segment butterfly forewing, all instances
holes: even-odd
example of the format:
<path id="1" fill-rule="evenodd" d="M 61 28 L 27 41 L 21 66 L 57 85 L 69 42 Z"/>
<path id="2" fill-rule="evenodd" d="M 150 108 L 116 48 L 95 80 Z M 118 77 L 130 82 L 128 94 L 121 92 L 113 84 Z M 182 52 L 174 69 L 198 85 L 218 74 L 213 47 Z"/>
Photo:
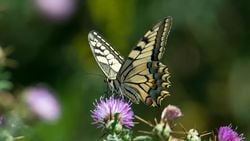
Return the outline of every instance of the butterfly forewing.
<path id="1" fill-rule="evenodd" d="M 132 51 L 130 52 L 129 57 L 133 59 L 140 60 L 140 59 L 146 61 L 158 61 L 162 58 L 163 54 L 164 53 L 168 35 L 169 35 L 170 30 L 172 21 L 172 17 L 168 17 L 166 18 L 154 26 L 153 28 L 146 32 L 146 33 L 139 41 Z"/>
<path id="2" fill-rule="evenodd" d="M 130 53 L 127 59 L 122 66 L 117 76 L 118 81 L 121 83 L 121 89 L 122 93 L 128 97 L 133 101 L 137 103 L 141 100 L 146 104 L 156 106 L 160 105 L 161 100 L 165 98 L 169 94 L 166 88 L 170 86 L 169 78 L 170 76 L 167 67 L 158 61 L 162 58 L 164 52 L 167 40 L 168 35 L 170 30 L 172 21 L 171 17 L 167 17 L 156 25 L 146 33 L 143 37 L 133 49 Z"/>
<path id="3" fill-rule="evenodd" d="M 112 48 L 110 44 L 105 41 L 104 38 L 95 31 L 91 31 L 88 35 L 89 44 L 90 46 L 95 59 L 99 66 L 107 77 L 110 79 L 116 79 L 117 74 L 120 69 L 122 64 L 124 61 L 123 57 L 119 55 L 119 53 Z"/>

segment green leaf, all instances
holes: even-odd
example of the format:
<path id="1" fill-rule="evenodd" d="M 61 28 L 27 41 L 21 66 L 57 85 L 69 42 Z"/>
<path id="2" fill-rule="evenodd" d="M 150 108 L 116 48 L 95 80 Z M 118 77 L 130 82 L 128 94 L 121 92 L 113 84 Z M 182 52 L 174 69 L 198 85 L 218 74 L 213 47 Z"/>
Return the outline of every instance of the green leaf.
<path id="1" fill-rule="evenodd" d="M 9 81 L 5 80 L 1 80 L 0 83 L 0 91 L 3 90 L 8 90 L 12 88 L 13 86 L 13 84 Z"/>
<path id="2" fill-rule="evenodd" d="M 3 141 L 14 141 L 14 138 L 8 131 L 4 130 L 0 130 L 0 140 Z"/>

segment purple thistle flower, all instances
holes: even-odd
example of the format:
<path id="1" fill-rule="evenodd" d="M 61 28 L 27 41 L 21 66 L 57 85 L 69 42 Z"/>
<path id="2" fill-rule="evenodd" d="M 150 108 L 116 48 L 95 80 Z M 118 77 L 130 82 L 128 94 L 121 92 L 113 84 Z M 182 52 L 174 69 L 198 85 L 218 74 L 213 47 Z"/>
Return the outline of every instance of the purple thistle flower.
<path id="1" fill-rule="evenodd" d="M 244 139 L 242 136 L 242 134 L 240 135 L 231 128 L 231 126 L 223 126 L 219 128 L 218 133 L 218 140 L 221 141 L 243 141 Z"/>
<path id="2" fill-rule="evenodd" d="M 99 126 L 97 127 L 104 127 L 109 121 L 114 120 L 115 120 L 115 116 L 118 115 L 118 122 L 122 125 L 128 128 L 130 128 L 134 126 L 133 120 L 134 118 L 134 114 L 130 106 L 131 106 L 131 104 L 124 101 L 124 99 L 120 98 L 114 98 L 114 96 L 110 96 L 112 97 L 106 98 L 101 97 L 99 101 L 96 101 L 94 105 L 95 107 L 93 111 L 91 111 L 92 115 L 90 116 L 93 118 L 94 122 L 94 124 L 98 124 Z"/>
<path id="3" fill-rule="evenodd" d="M 39 86 L 27 88 L 24 92 L 24 99 L 32 111 L 34 113 L 39 117 L 44 120 L 51 121 L 55 120 L 59 117 L 60 113 L 60 106 L 57 100 L 54 96 L 52 92 L 47 88 L 44 86 L 40 86 L 39 84 Z"/>

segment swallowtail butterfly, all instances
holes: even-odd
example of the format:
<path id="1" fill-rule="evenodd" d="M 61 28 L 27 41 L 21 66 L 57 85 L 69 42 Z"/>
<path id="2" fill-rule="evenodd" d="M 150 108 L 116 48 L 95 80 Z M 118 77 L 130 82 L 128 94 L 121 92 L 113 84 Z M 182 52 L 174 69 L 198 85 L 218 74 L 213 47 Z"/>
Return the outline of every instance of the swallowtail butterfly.
<path id="1" fill-rule="evenodd" d="M 115 51 L 109 43 L 104 40 L 104 38 L 95 31 L 91 31 L 88 35 L 89 44 L 95 59 L 97 63 L 107 77 L 107 81 L 112 92 L 125 96 L 135 103 L 143 102 L 147 105 L 160 106 L 161 102 L 165 97 L 169 95 L 167 89 L 170 85 L 169 79 L 170 75 L 166 66 L 159 61 L 163 56 L 167 40 L 168 35 L 170 31 L 172 21 L 172 17 L 166 17 L 151 28 L 139 41 L 129 54 L 125 60 L 117 51 Z"/>

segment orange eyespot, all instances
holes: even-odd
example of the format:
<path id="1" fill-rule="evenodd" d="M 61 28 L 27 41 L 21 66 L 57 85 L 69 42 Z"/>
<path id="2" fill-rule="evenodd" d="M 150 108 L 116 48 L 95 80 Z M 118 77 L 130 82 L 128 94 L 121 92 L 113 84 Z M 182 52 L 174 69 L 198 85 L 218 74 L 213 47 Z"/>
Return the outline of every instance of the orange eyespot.
<path id="1" fill-rule="evenodd" d="M 145 103 L 147 106 L 151 106 L 154 102 L 154 101 L 151 97 L 147 97 L 145 101 Z"/>
<path id="2" fill-rule="evenodd" d="M 159 107 L 161 106 L 157 104 L 156 105 L 155 101 L 152 97 L 148 96 L 145 101 L 145 103 L 147 106 L 151 106 L 156 107 L 154 106 Z"/>

